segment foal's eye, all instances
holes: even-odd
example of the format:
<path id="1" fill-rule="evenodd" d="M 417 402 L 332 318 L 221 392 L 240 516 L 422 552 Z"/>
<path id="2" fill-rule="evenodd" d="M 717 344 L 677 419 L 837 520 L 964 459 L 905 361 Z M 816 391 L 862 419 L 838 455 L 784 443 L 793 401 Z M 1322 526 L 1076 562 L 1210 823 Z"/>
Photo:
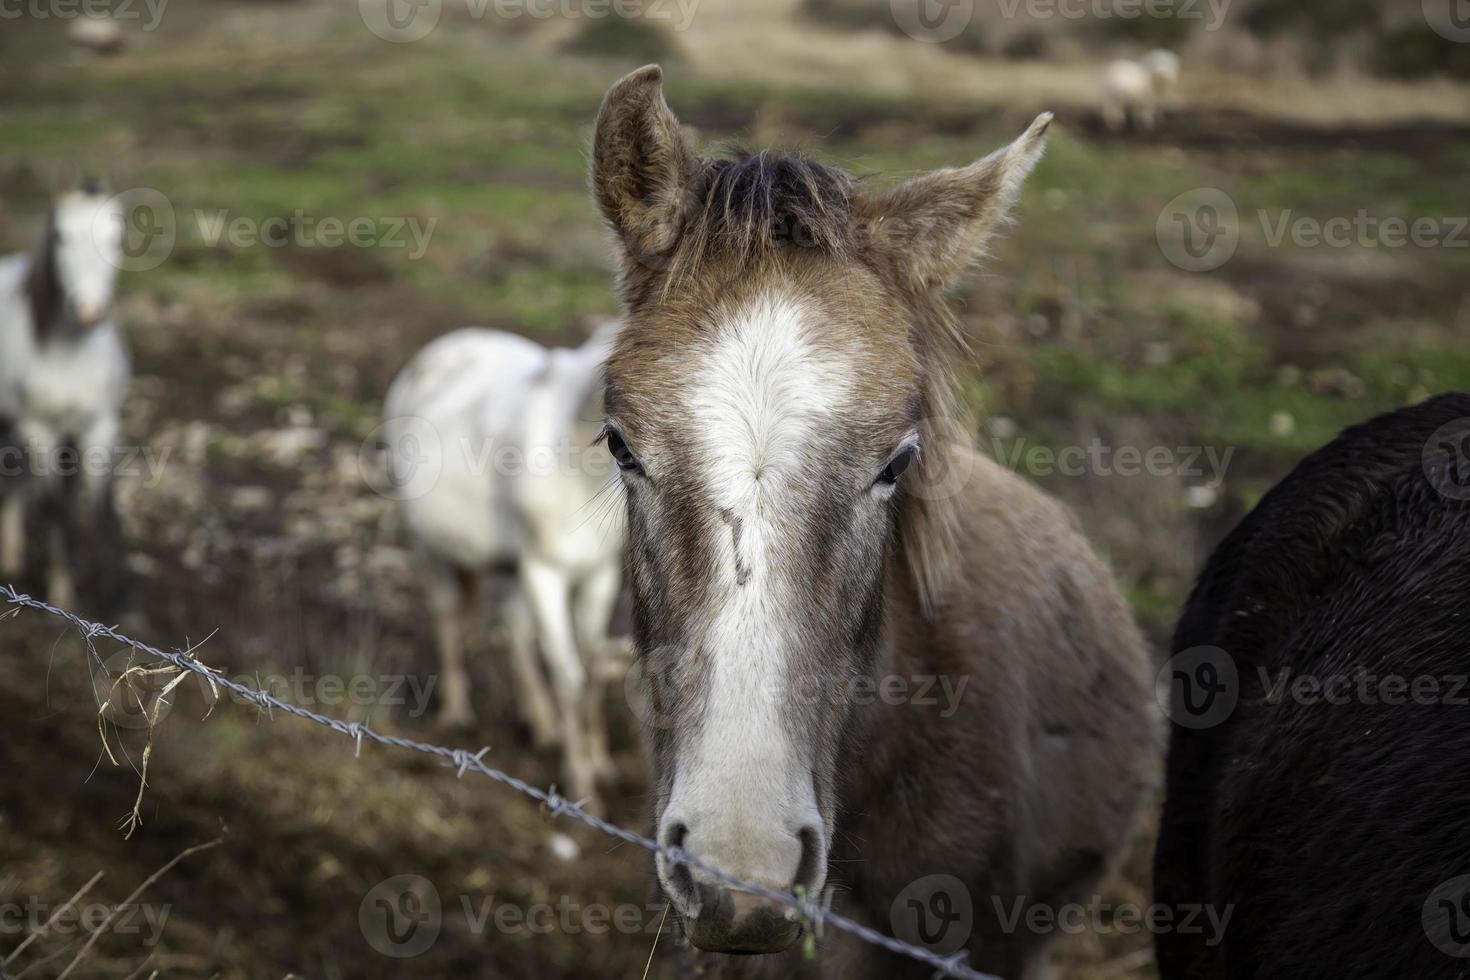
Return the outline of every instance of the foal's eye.
<path id="1" fill-rule="evenodd" d="M 880 485 L 892 485 L 896 483 L 901 475 L 909 468 L 917 457 L 918 451 L 916 447 L 906 447 L 891 459 L 880 473 L 874 483 Z"/>
<path id="2" fill-rule="evenodd" d="M 641 466 L 621 435 L 616 430 L 608 429 L 606 437 L 608 450 L 621 470 L 629 472 L 636 472 L 641 471 Z"/>

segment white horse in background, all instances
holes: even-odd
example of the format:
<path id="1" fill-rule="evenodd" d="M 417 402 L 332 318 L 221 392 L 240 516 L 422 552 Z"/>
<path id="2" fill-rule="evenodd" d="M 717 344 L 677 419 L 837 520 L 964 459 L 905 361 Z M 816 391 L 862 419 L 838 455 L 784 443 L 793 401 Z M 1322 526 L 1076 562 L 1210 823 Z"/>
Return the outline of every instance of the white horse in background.
<path id="1" fill-rule="evenodd" d="M 1122 59 L 1111 62 L 1105 69 L 1103 116 L 1107 127 L 1114 132 L 1123 131 L 1130 121 L 1142 132 L 1150 132 L 1157 128 L 1164 112 L 1173 102 L 1181 74 L 1181 65 L 1177 54 L 1163 49 L 1154 49 L 1136 60 Z"/>
<path id="2" fill-rule="evenodd" d="M 0 576 L 10 579 L 22 573 L 27 547 L 27 504 L 39 503 L 48 554 L 48 599 L 59 605 L 69 605 L 76 596 L 72 563 L 77 546 L 79 517 L 92 527 L 97 565 L 110 606 L 126 605 L 123 547 L 112 486 L 121 408 L 132 370 L 126 341 L 112 311 L 117 274 L 123 263 L 123 209 L 90 181 L 79 190 L 61 196 L 51 209 L 42 238 L 34 252 L 0 259 Z"/>
<path id="3" fill-rule="evenodd" d="M 469 724 L 474 718 L 464 657 L 465 626 L 477 604 L 481 577 L 495 568 L 513 568 L 518 582 L 508 604 L 510 660 L 519 711 L 538 745 L 562 745 L 569 792 L 597 806 L 596 778 L 612 773 L 603 709 L 606 683 L 614 658 L 607 631 L 621 585 L 624 526 L 623 508 L 599 502 L 612 477 L 607 453 L 592 446 L 602 426 L 603 363 L 618 325 L 608 322 L 580 348 L 549 350 L 521 336 L 472 327 L 439 338 L 418 354 L 395 379 L 385 401 L 385 433 L 391 455 L 391 474 L 406 524 L 422 558 L 441 666 L 440 719 L 449 724 Z M 543 666 L 552 684 L 548 695 Z"/>

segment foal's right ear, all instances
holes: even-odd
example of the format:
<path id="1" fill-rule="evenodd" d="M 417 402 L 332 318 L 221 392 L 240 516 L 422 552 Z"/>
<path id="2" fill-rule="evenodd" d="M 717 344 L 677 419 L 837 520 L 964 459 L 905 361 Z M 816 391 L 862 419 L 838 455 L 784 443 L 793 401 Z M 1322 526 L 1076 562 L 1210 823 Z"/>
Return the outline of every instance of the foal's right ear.
<path id="1" fill-rule="evenodd" d="M 679 124 L 662 97 L 662 68 L 650 64 L 628 75 L 614 85 L 605 96 L 596 122 L 591 175 L 592 191 L 605 218 L 618 235 L 630 264 L 665 254 L 675 245 L 682 229 L 684 205 L 696 172 L 696 159 L 681 135 Z"/>
<path id="2" fill-rule="evenodd" d="M 1019 139 L 964 168 L 937 170 L 911 180 L 875 198 L 863 198 L 858 203 L 859 216 L 878 255 L 886 257 L 915 288 L 922 290 L 944 287 L 984 251 L 992 237 L 1006 222 L 1024 181 L 1042 155 L 1052 114 L 1048 111 L 1037 117 Z"/>

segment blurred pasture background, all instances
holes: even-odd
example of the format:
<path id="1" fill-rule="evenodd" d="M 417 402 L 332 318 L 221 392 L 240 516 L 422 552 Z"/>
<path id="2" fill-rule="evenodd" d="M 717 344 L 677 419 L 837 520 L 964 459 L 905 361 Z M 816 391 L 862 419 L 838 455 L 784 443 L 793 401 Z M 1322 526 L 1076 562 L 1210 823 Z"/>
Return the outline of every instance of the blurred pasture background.
<path id="1" fill-rule="evenodd" d="M 1051 149 L 1027 187 L 1016 226 L 956 297 L 976 353 L 964 374 L 981 444 L 1067 499 L 1119 573 L 1147 633 L 1162 645 L 1202 556 L 1294 461 L 1347 424 L 1470 381 L 1470 36 L 1417 0 L 1182 0 L 1176 16 L 1110 17 L 1111 3 L 986 0 L 951 5 L 969 20 L 940 44 L 905 34 L 923 0 L 647 0 L 644 18 L 594 17 L 570 0 L 552 17 L 444 0 L 437 29 L 410 44 L 375 36 L 387 0 L 171 0 L 155 24 L 140 1 L 108 56 L 68 42 L 72 21 L 53 4 L 10 4 L 0 22 L 0 253 L 30 248 L 58 180 L 103 173 L 115 189 L 149 188 L 166 198 L 176 235 L 162 264 L 122 275 L 119 311 L 137 360 L 124 440 L 165 463 L 122 480 L 125 531 L 152 643 L 206 642 L 199 656 L 230 675 L 427 675 L 435 669 L 423 601 L 393 506 L 365 476 L 382 396 L 393 373 L 429 339 L 467 323 L 503 327 L 551 344 L 580 341 L 596 315 L 615 313 L 610 249 L 584 186 L 590 125 L 605 87 L 638 63 L 663 62 L 670 104 L 703 146 L 796 147 L 876 181 L 975 158 L 1017 134 L 1038 110 L 1058 112 Z M 137 772 L 101 756 L 89 673 L 77 639 L 31 613 L 1 625 L 0 903 L 31 895 L 59 904 L 97 870 L 114 902 L 185 845 L 230 830 L 223 847 L 173 871 L 149 892 L 173 911 L 151 967 L 177 977 L 641 977 L 654 933 L 475 931 L 453 915 L 429 952 L 406 962 L 382 956 L 359 929 L 358 906 L 375 883 L 403 872 L 429 876 L 447 902 L 646 904 L 653 886 L 646 855 L 570 829 L 584 859 L 570 863 L 552 853 L 552 820 L 503 790 L 382 749 L 354 764 L 349 742 L 227 703 L 203 721 L 203 700 L 188 688 L 156 738 L 140 829 L 125 843 L 116 826 L 137 793 Z M 1154 132 L 1112 132 L 1100 121 L 1105 63 L 1158 47 L 1179 52 L 1183 74 L 1164 123 Z M 513 725 L 496 632 L 476 639 L 476 695 L 491 761 L 543 785 L 555 780 L 556 757 L 535 754 Z M 1169 203 L 1205 187 L 1221 190 L 1237 210 L 1234 252 L 1207 272 L 1180 269 Z M 1107 929 L 1068 940 L 1064 977 L 1151 977 L 1146 936 Z M 1273 228 L 1359 216 L 1435 220 L 1439 243 L 1393 247 L 1356 232 L 1342 245 L 1275 239 Z M 637 726 L 616 690 L 617 820 L 644 828 L 648 803 Z M 445 738 L 408 706 L 344 703 L 328 711 L 421 738 Z M 300 229 L 283 248 L 210 237 L 220 217 Z M 126 977 L 149 955 L 126 937 L 107 936 L 86 970 Z M 322 218 L 372 219 L 379 241 L 325 246 L 304 229 Z M 1104 893 L 1112 901 L 1146 902 L 1147 826 L 1136 855 Z M 1081 472 L 1059 472 L 1048 453 L 1094 446 Z M 1172 462 L 1134 476 L 1128 447 Z M 431 229 L 421 255 L 394 221 Z M 656 956 L 650 976 L 675 976 L 674 957 Z M 118 734 L 137 762 L 141 733 Z M 55 976 L 68 955 L 33 974 Z"/>

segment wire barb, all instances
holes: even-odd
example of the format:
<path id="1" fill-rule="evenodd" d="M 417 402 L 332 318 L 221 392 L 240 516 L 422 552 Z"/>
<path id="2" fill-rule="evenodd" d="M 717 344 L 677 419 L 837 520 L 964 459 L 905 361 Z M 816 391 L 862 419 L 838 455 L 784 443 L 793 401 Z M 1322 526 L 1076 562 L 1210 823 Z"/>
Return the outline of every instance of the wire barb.
<path id="1" fill-rule="evenodd" d="M 946 977 L 962 977 L 974 975 L 968 968 L 968 952 L 963 950 L 953 954 L 947 958 L 934 975 L 934 980 L 941 980 Z"/>
<path id="2" fill-rule="evenodd" d="M 554 789 L 541 789 L 503 771 L 486 766 L 483 761 L 488 745 L 476 753 L 373 731 L 363 724 L 346 722 L 295 705 L 216 673 L 186 653 L 165 651 L 126 636 L 114 628 L 91 622 L 69 611 L 0 584 L 0 597 L 14 606 L 38 610 L 65 621 L 77 628 L 89 643 L 94 636 L 107 638 L 181 669 L 204 677 L 214 686 L 220 686 L 266 709 L 274 720 L 274 708 L 355 739 L 360 749 L 362 740 L 436 756 L 463 773 L 471 770 L 544 804 L 554 816 L 567 815 L 596 830 L 704 874 L 730 888 L 763 897 L 792 910 L 809 921 L 815 931 L 827 924 L 869 943 L 934 967 L 938 976 L 974 980 L 1002 980 L 969 968 L 963 951 L 947 957 L 884 934 L 830 909 L 827 904 L 747 882 L 708 864 L 678 847 L 669 847 L 582 810 L 587 800 L 571 804 Z"/>
<path id="3" fill-rule="evenodd" d="M 471 753 L 463 748 L 454 750 L 453 762 L 457 767 L 457 778 L 462 779 L 467 769 L 474 767 L 478 770 L 483 767 L 483 758 L 490 750 L 490 746 L 485 746 L 475 753 Z"/>
<path id="4" fill-rule="evenodd" d="M 348 733 L 354 738 L 355 744 L 354 758 L 360 758 L 361 754 L 362 741 L 364 734 L 368 729 L 365 723 L 357 722 L 353 722 L 348 725 Z"/>

